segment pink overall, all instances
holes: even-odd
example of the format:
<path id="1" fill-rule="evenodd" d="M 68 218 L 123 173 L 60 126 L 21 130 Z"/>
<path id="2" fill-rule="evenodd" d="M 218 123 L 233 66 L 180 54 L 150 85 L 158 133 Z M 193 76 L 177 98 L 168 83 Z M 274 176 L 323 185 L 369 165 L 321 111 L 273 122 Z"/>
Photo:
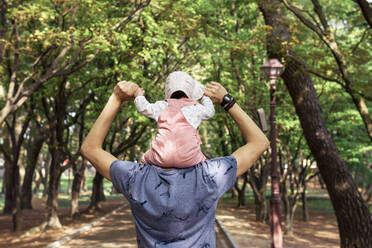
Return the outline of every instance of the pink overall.
<path id="1" fill-rule="evenodd" d="M 163 167 L 172 167 L 183 168 L 190 167 L 206 160 L 206 158 L 201 151 L 200 148 L 201 141 L 198 132 L 185 118 L 181 110 L 181 108 L 191 105 L 196 104 L 194 100 L 187 98 L 181 99 L 167 99 L 168 105 L 161 113 L 158 118 L 158 131 L 156 136 L 152 143 L 151 148 L 144 155 L 141 160 L 141 163 L 144 163 L 156 165 Z"/>

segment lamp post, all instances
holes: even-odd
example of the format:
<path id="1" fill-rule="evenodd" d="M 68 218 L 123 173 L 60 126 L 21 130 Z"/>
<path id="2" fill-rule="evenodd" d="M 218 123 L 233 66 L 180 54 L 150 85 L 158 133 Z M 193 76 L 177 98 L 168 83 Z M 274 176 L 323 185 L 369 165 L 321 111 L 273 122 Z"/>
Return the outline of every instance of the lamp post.
<path id="1" fill-rule="evenodd" d="M 271 238 L 271 247 L 276 248 L 283 248 L 283 236 L 281 226 L 281 204 L 279 186 L 279 168 L 277 160 L 277 156 L 276 141 L 277 137 L 276 122 L 276 114 L 275 110 L 276 104 L 276 97 L 275 93 L 276 89 L 276 85 L 275 83 L 276 79 L 284 70 L 284 66 L 276 59 L 269 59 L 260 69 L 269 77 L 270 81 L 270 121 L 271 131 L 270 135 L 271 147 L 271 158 L 272 162 L 271 175 L 271 187 L 270 210 Z"/>

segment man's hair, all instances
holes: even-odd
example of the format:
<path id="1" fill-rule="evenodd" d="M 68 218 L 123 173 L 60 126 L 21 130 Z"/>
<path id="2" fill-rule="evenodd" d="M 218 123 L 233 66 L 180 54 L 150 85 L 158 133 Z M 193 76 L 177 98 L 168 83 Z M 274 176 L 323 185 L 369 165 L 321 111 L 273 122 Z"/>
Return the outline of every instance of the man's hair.
<path id="1" fill-rule="evenodd" d="M 188 98 L 186 94 L 182 91 L 175 91 L 171 96 L 170 98 L 177 99 L 184 98 L 184 97 Z"/>

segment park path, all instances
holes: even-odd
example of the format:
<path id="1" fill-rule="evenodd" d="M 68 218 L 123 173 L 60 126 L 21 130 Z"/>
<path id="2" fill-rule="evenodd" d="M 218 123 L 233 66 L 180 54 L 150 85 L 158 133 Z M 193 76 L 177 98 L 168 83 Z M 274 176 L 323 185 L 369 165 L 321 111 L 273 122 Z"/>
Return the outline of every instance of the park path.
<path id="1" fill-rule="evenodd" d="M 105 248 L 128 247 L 135 248 L 137 247 L 135 230 L 129 206 L 128 206 L 117 212 L 103 220 L 98 224 L 92 227 L 92 228 L 76 237 L 60 246 L 58 247 L 64 248 L 68 248 L 72 247 L 77 248 L 95 247 L 100 248 Z"/>
<path id="2" fill-rule="evenodd" d="M 103 220 L 88 230 L 68 241 L 57 247 L 64 248 L 72 248 L 70 247 L 79 248 L 93 247 L 102 248 L 113 248 L 120 247 L 133 248 L 137 247 L 136 242 L 136 235 L 134 225 L 129 206 L 127 206 L 108 217 Z M 217 248 L 225 248 L 230 246 L 222 245 L 227 243 L 224 236 L 219 229 L 216 229 L 217 240 L 218 239 L 224 240 L 221 242 L 217 242 Z M 238 247 L 244 247 L 243 245 Z"/>
<path id="3" fill-rule="evenodd" d="M 69 248 L 98 247 L 96 248 L 136 247 L 136 235 L 131 213 L 129 206 L 127 206 L 106 218 L 85 232 L 63 244 L 57 247 Z M 263 223 L 256 222 L 254 212 L 246 209 L 238 209 L 231 205 L 226 205 L 221 203 L 217 210 L 216 217 L 222 224 L 233 240 L 237 247 L 243 248 L 247 247 L 256 248 L 270 248 L 270 233 L 269 226 Z M 322 215 L 313 217 L 314 220 L 301 224 L 301 221 L 295 224 L 307 226 L 301 228 L 301 233 L 297 233 L 294 237 L 286 237 L 284 241 L 284 246 L 288 248 L 335 248 L 339 247 L 337 229 L 334 220 L 326 219 Z M 217 228 L 216 232 L 217 238 L 224 237 Z M 217 241 L 217 248 L 222 248 L 218 243 Z"/>

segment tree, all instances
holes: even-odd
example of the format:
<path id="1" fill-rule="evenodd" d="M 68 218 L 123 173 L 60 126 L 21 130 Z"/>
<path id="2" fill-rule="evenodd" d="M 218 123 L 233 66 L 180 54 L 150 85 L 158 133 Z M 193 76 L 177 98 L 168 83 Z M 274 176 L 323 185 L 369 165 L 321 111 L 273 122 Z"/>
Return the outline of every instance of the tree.
<path id="1" fill-rule="evenodd" d="M 300 145 L 303 137 L 301 135 L 297 143 L 298 148 L 293 155 L 287 148 L 289 144 L 285 144 L 283 148 L 279 150 L 279 162 L 281 173 L 280 190 L 284 207 L 285 230 L 286 234 L 293 235 L 293 226 L 294 216 L 300 200 L 302 198 L 303 216 L 303 220 L 308 222 L 308 214 L 306 194 L 307 184 L 312 178 L 318 174 L 310 172 L 310 167 L 312 163 L 309 156 L 305 157 Z"/>
<path id="2" fill-rule="evenodd" d="M 7 79 L 5 84 L 7 91 L 4 106 L 1 102 L 0 123 L 2 123 L 8 115 L 16 110 L 36 91 L 44 84 L 55 77 L 68 76 L 84 67 L 92 61 L 105 45 L 106 40 L 102 39 L 103 36 L 110 36 L 110 32 L 121 31 L 134 17 L 150 4 L 151 0 L 147 0 L 139 3 L 122 5 L 118 0 L 115 5 L 110 1 L 95 2 L 85 1 L 32 2 L 9 4 L 5 1 L 0 2 L 2 28 L 0 36 L 2 40 L 0 44 L 0 61 L 11 61 L 9 70 L 11 75 Z M 129 15 L 119 17 L 115 15 L 111 16 L 111 11 L 115 13 L 119 7 L 128 11 L 128 5 L 130 9 Z M 113 17 L 106 20 L 106 16 Z M 81 56 L 85 53 L 90 56 Z M 85 15 L 89 12 L 89 17 Z M 5 59 L 2 58 L 5 53 Z M 101 28 L 104 24 L 105 28 Z"/>
<path id="3" fill-rule="evenodd" d="M 347 170 L 345 161 L 341 157 L 334 142 L 325 124 L 311 77 L 305 70 L 305 65 L 292 58 L 290 49 L 283 53 L 280 51 L 282 42 L 288 42 L 290 36 L 287 28 L 283 23 L 283 10 L 280 6 L 280 2 L 275 0 L 260 1 L 260 8 L 264 17 L 265 23 L 273 29 L 268 38 L 267 44 L 269 57 L 276 58 L 284 58 L 286 68 L 282 76 L 285 84 L 291 96 L 302 126 L 306 140 L 316 161 L 320 172 L 325 182 L 334 208 L 338 223 L 342 247 L 367 247 L 371 246 L 372 242 L 370 234 L 372 231 L 372 218 L 366 205 L 357 189 L 355 184 L 350 174 Z"/>
<path id="4" fill-rule="evenodd" d="M 0 144 L 0 149 L 3 154 L 5 162 L 5 173 L 4 177 L 6 178 L 5 183 L 5 200 L 4 213 L 12 213 L 13 230 L 16 231 L 20 230 L 21 226 L 21 206 L 20 189 L 19 160 L 21 151 L 21 147 L 25 137 L 25 133 L 29 125 L 31 118 L 32 114 L 32 110 L 29 110 L 25 116 L 21 117 L 17 116 L 17 113 L 12 113 L 11 118 L 5 121 L 6 127 L 6 132 L 4 132 L 2 138 L 5 144 Z"/>
<path id="5" fill-rule="evenodd" d="M 300 21 L 310 29 L 315 32 L 324 43 L 330 50 L 337 64 L 341 80 L 328 78 L 318 73 L 313 73 L 323 78 L 337 83 L 343 87 L 347 93 L 351 96 L 352 100 L 359 112 L 371 141 L 372 141 L 372 120 L 368 112 L 368 108 L 365 102 L 366 96 L 371 101 L 372 99 L 355 89 L 359 85 L 364 82 L 358 82 L 357 77 L 353 77 L 352 73 L 353 71 L 352 64 L 348 60 L 346 56 L 339 47 L 336 36 L 331 28 L 321 5 L 318 0 L 312 0 L 313 7 L 319 21 L 316 21 L 315 17 L 309 14 L 314 21 L 312 21 L 303 15 L 301 9 L 289 3 L 285 0 L 282 0 L 285 6 L 293 13 L 297 16 Z"/>

